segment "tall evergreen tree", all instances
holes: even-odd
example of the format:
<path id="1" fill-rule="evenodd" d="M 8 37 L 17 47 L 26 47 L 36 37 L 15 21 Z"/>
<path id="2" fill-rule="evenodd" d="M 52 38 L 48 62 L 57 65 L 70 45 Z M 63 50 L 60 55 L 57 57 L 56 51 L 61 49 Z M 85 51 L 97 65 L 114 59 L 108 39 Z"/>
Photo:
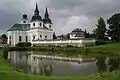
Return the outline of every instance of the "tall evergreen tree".
<path id="1" fill-rule="evenodd" d="M 53 34 L 53 39 L 57 39 L 55 32 Z"/>
<path id="2" fill-rule="evenodd" d="M 116 13 L 110 17 L 107 21 L 107 22 L 109 26 L 108 29 L 109 27 L 108 32 L 109 38 L 110 36 L 112 40 L 114 40 L 119 41 L 120 39 L 120 13 Z"/>
<path id="3" fill-rule="evenodd" d="M 101 16 L 98 20 L 98 23 L 96 24 L 97 28 L 95 30 L 96 35 L 97 39 L 101 40 L 102 39 L 103 40 L 105 36 L 106 30 L 106 24 L 103 18 Z"/>
<path id="4" fill-rule="evenodd" d="M 88 38 L 87 34 L 87 30 L 85 28 L 84 33 L 85 38 Z"/>

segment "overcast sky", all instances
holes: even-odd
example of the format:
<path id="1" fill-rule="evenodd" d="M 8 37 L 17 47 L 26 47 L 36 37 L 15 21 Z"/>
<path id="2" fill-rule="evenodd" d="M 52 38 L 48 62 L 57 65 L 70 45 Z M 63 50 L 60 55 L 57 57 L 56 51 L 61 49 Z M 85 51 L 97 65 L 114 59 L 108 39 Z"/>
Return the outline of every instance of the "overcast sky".
<path id="1" fill-rule="evenodd" d="M 49 11 L 50 17 L 53 23 L 53 27 L 56 33 L 59 34 L 64 34 L 70 32 L 74 29 L 76 28 L 87 29 L 90 33 L 94 27 L 95 29 L 95 25 L 97 21 L 97 20 L 99 17 L 103 17 L 105 20 L 110 16 L 117 12 L 120 12 L 120 0 L 4 0 L 0 0 L 0 32 L 4 32 L 14 24 L 20 22 L 22 15 L 22 14 L 26 13 L 28 16 L 28 17 L 30 21 L 33 14 L 35 7 L 36 1 L 37 1 L 39 7 L 40 13 L 40 14 L 43 18 L 44 14 L 46 5 L 47 6 Z"/>

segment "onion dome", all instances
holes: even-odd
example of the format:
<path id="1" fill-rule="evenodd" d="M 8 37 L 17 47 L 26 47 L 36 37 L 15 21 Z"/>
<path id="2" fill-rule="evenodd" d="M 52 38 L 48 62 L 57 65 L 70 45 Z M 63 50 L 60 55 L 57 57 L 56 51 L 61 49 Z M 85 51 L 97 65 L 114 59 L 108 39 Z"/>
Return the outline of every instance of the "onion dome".
<path id="1" fill-rule="evenodd" d="M 48 23 L 52 24 L 52 22 L 50 18 L 49 17 L 48 11 L 46 6 L 46 10 L 45 15 L 43 21 L 45 24 Z"/>
<path id="2" fill-rule="evenodd" d="M 40 15 L 39 14 L 38 6 L 36 2 L 36 8 L 34 12 L 34 16 L 32 17 L 31 22 L 36 21 L 42 21 L 42 19 Z"/>

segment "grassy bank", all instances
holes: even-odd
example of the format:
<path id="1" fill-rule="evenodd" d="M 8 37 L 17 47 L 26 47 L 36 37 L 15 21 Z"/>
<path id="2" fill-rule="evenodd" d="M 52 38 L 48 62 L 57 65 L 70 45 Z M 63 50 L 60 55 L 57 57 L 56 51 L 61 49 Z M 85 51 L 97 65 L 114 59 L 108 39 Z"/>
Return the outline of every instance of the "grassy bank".
<path id="1" fill-rule="evenodd" d="M 47 46 L 45 47 L 40 46 L 42 47 L 10 47 L 10 51 L 23 51 L 21 50 L 26 51 L 24 50 L 29 51 L 35 51 L 48 52 L 52 52 L 54 54 L 58 54 L 63 53 L 68 56 L 84 55 L 87 56 L 95 57 L 99 56 L 97 57 L 102 56 L 116 56 L 120 55 L 120 51 L 119 46 L 120 48 L 120 43 L 111 43 L 109 44 L 97 46 L 85 47 L 79 47 L 81 48 L 77 47 L 52 47 L 54 46 L 48 47 Z"/>
<path id="2" fill-rule="evenodd" d="M 118 71 L 114 71 L 116 72 L 109 73 L 95 74 L 87 76 L 80 76 L 82 77 L 78 76 L 70 77 L 71 76 L 65 77 L 61 77 L 53 76 L 49 77 L 38 75 L 35 76 L 35 75 L 26 74 L 15 71 L 9 63 L 8 61 L 2 58 L 2 49 L 0 49 L 0 79 L 3 80 L 120 80 L 120 72 Z"/>

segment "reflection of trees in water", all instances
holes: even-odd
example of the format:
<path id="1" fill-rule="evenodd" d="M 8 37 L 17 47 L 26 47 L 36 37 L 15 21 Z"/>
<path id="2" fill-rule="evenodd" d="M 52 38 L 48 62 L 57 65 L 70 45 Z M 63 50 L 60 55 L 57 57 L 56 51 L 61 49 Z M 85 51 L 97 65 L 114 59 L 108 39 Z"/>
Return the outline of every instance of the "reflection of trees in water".
<path id="1" fill-rule="evenodd" d="M 98 68 L 98 72 L 105 72 L 107 69 L 107 67 L 105 63 L 106 58 L 104 57 L 98 57 L 96 58 L 97 60 L 96 64 Z"/>
<path id="2" fill-rule="evenodd" d="M 108 70 L 111 72 L 115 70 L 119 70 L 120 65 L 119 67 L 120 63 L 120 58 L 116 57 L 118 58 L 109 58 L 106 65 L 106 57 L 97 57 L 96 60 L 97 60 L 96 65 L 98 69 L 98 72 L 103 72 L 107 71 L 107 66 L 108 68 L 109 66 Z"/>
<path id="3" fill-rule="evenodd" d="M 110 65 L 109 71 L 111 72 L 112 71 L 120 69 L 119 68 L 120 62 L 120 58 L 110 58 L 108 62 L 108 65 Z"/>
<path id="4" fill-rule="evenodd" d="M 8 59 L 8 47 L 6 45 L 3 49 L 3 57 L 6 59 Z"/>

